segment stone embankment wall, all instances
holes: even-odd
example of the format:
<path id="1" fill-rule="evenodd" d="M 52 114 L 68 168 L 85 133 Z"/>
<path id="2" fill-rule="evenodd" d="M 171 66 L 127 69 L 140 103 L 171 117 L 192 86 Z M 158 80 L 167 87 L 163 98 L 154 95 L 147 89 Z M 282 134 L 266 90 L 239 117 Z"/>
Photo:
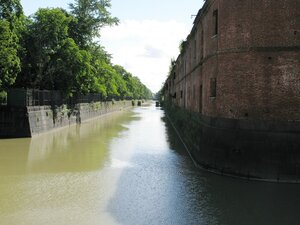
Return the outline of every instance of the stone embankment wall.
<path id="1" fill-rule="evenodd" d="M 28 120 L 26 107 L 1 106 L 0 107 L 0 137 L 4 138 L 21 137 L 26 137 L 30 136 L 29 122 Z"/>
<path id="2" fill-rule="evenodd" d="M 86 120 L 95 118 L 115 111 L 119 111 L 127 108 L 132 107 L 132 101 L 111 101 L 105 102 L 82 103 L 68 108 L 66 105 L 52 107 L 50 106 L 30 106 L 24 107 L 2 106 L 0 109 L 0 137 L 5 138 L 25 137 L 29 137 L 59 128 L 82 122 Z"/>
<path id="3" fill-rule="evenodd" d="M 185 144 L 187 148 L 197 165 L 201 167 L 219 174 L 241 177 L 248 179 L 261 180 L 279 182 L 300 183 L 300 153 L 299 149 L 300 143 L 299 132 L 300 122 L 287 122 L 257 121 L 218 118 L 214 118 L 201 115 L 178 108 L 166 108 L 167 114 L 170 120 Z"/>

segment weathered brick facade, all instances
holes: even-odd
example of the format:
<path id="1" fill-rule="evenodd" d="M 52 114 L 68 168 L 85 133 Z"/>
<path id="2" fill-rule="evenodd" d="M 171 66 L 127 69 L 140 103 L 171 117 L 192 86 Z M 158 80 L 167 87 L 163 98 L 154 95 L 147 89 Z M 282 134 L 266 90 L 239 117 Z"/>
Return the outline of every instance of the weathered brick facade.
<path id="1" fill-rule="evenodd" d="M 290 182 L 300 183 L 300 0 L 206 0 L 205 4 L 196 17 L 193 28 L 187 39 L 182 45 L 181 53 L 173 64 L 172 72 L 164 84 L 164 97 L 174 103 L 166 107 L 167 113 L 175 123 L 192 156 L 202 167 L 218 173 L 254 179 Z"/>
<path id="2" fill-rule="evenodd" d="M 240 119 L 267 120 L 300 121 L 300 1 L 296 0 L 207 0 L 195 19 L 193 28 L 183 45 L 183 49 L 176 61 L 172 74 L 166 82 L 167 96 L 172 96 L 175 103 L 180 107 L 212 117 Z"/>

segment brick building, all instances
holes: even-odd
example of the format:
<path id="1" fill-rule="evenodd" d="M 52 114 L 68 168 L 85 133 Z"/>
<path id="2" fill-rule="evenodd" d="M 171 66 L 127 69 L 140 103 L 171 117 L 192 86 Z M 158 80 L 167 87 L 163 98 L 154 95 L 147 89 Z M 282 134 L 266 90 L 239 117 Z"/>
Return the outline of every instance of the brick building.
<path id="1" fill-rule="evenodd" d="M 204 5 L 199 11 L 195 19 L 193 27 L 185 42 L 183 42 L 181 52 L 174 64 L 172 72 L 165 83 L 164 89 L 165 97 L 171 100 L 176 105 L 189 111 L 197 113 L 205 118 L 222 120 L 221 124 L 233 124 L 241 123 L 235 127 L 234 135 L 239 132 L 241 127 L 248 131 L 269 132 L 279 132 L 286 137 L 286 133 L 293 133 L 293 138 L 281 141 L 280 145 L 297 137 L 300 138 L 300 11 L 300 0 L 206 0 Z M 300 151 L 300 142 L 293 144 L 293 149 Z"/>
<path id="2" fill-rule="evenodd" d="M 169 95 L 176 96 L 175 101 L 178 106 L 209 116 L 241 119 L 278 120 L 300 121 L 300 1 L 294 0 L 275 1 L 271 0 L 207 0 L 204 6 L 199 12 L 195 20 L 193 29 L 183 44 L 183 49 L 176 61 L 173 72 L 166 83 Z"/>

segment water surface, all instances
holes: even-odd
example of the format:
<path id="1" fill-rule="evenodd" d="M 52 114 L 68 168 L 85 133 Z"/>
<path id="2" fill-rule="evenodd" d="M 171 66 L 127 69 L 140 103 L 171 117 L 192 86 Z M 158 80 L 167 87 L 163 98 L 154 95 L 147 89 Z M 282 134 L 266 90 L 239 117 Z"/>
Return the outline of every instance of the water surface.
<path id="1" fill-rule="evenodd" d="M 54 225 L 78 224 L 83 225 L 107 225 L 111 224 L 138 225 L 164 224 L 201 225 L 298 225 L 300 220 L 300 185 L 274 184 L 240 180 L 214 175 L 195 168 L 184 148 L 165 119 L 163 111 L 152 105 L 105 116 L 99 119 L 45 134 L 29 139 L 16 139 L 0 140 L 0 224 L 11 225 Z"/>

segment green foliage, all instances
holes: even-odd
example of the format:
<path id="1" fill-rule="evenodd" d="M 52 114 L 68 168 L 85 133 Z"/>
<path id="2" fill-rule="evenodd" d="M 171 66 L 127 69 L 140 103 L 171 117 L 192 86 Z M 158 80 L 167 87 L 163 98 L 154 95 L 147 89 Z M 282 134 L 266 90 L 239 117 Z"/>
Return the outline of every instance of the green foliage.
<path id="1" fill-rule="evenodd" d="M 106 96 L 104 97 L 117 97 L 118 95 L 116 83 L 115 78 L 116 75 L 115 72 L 111 66 L 105 62 L 102 62 L 100 69 L 96 72 L 98 72 L 97 75 L 99 77 L 99 81 L 97 82 L 100 82 L 105 85 L 106 89 Z"/>
<path id="2" fill-rule="evenodd" d="M 51 60 L 48 65 L 45 76 L 42 77 L 44 78 L 42 81 L 43 85 L 45 85 L 45 89 L 49 89 L 62 90 L 68 96 L 73 95 L 73 93 L 87 93 L 89 92 L 91 76 L 92 75 L 91 71 L 92 69 L 90 64 L 91 60 L 91 56 L 89 52 L 79 49 L 72 38 L 67 38 L 61 43 L 61 47 L 58 49 L 56 53 L 52 55 Z"/>
<path id="3" fill-rule="evenodd" d="M 21 69 L 20 64 L 20 60 L 17 53 L 18 53 L 17 48 L 18 50 L 17 38 L 16 34 L 10 30 L 10 26 L 8 21 L 4 20 L 0 20 L 0 91 L 5 90 L 11 85 L 14 83 L 18 73 L 19 73 Z"/>
<path id="4" fill-rule="evenodd" d="M 187 43 L 187 40 L 183 40 L 179 43 L 181 44 L 179 46 L 180 54 L 183 54 L 185 52 Z"/>
<path id="5" fill-rule="evenodd" d="M 116 25 L 120 21 L 116 17 L 112 17 L 110 13 L 107 9 L 111 7 L 110 0 L 75 0 L 75 4 L 70 4 L 72 15 L 74 15 L 76 19 L 72 25 L 71 35 L 79 46 L 85 48 L 91 43 L 94 37 L 100 36 L 100 30 L 103 26 L 108 25 Z"/>
<path id="6" fill-rule="evenodd" d="M 0 91 L 0 105 L 7 102 L 7 92 L 3 91 Z"/>
<path id="7" fill-rule="evenodd" d="M 175 70 L 176 62 L 172 57 L 169 67 L 168 77 L 170 77 L 174 71 Z"/>
<path id="8" fill-rule="evenodd" d="M 58 8 L 51 9 L 45 8 L 47 9 L 39 9 L 35 14 L 33 18 L 34 23 L 30 27 L 33 38 L 37 41 L 38 47 L 40 47 L 42 51 L 49 52 L 54 51 L 59 48 L 62 41 L 68 37 L 68 33 L 69 23 L 71 22 L 72 18 L 66 15 L 62 10 Z"/>
<path id="9" fill-rule="evenodd" d="M 20 20 L 23 16 L 23 10 L 21 4 L 19 0 L 0 0 L 0 20 L 2 20 L 4 19 L 8 21 L 10 25 L 11 30 L 15 30 L 13 29 L 20 24 L 19 23 Z"/>
<path id="10" fill-rule="evenodd" d="M 123 76 L 127 86 L 128 92 L 128 96 L 135 99 L 148 99 L 152 98 L 152 94 L 150 90 L 144 85 L 141 82 L 138 77 L 135 77 L 130 74 L 131 73 L 127 73 Z"/>
<path id="11" fill-rule="evenodd" d="M 110 6 L 110 0 L 76 0 L 75 3 L 70 5 L 72 11 L 69 13 L 62 9 L 58 8 L 51 8 L 39 9 L 33 16 L 23 20 L 24 28 L 21 33 L 22 52 L 21 56 L 22 70 L 16 80 L 15 87 L 57 90 L 63 91 L 66 97 L 78 94 L 95 93 L 100 93 L 104 99 L 143 99 L 152 97 L 152 93 L 138 78 L 133 76 L 122 67 L 111 63 L 111 57 L 102 46 L 97 43 L 93 42 L 93 38 L 99 35 L 100 28 L 106 25 L 118 24 L 118 19 L 111 16 L 107 10 Z M 19 63 L 15 70 L 17 74 L 20 69 L 20 63 L 16 58 L 13 62 Z M 6 86 L 11 85 L 14 81 L 15 77 L 11 78 Z M 3 35 L 14 37 L 8 30 Z M 10 55 L 12 55 L 13 47 L 10 51 Z M 6 50 L 10 44 L 6 44 Z M 9 43 L 16 43 L 12 41 Z M 1 50 L 0 55 L 3 54 Z"/>
<path id="12" fill-rule="evenodd" d="M 24 17 L 22 7 L 19 0 L 0 0 L 0 91 L 9 88 L 15 81 L 16 77 L 21 70 L 19 54 L 21 49 L 19 44 L 19 40 L 20 34 L 24 26 L 22 26 Z"/>
<path id="13" fill-rule="evenodd" d="M 68 41 L 68 26 L 72 18 L 67 16 L 62 10 L 57 8 L 58 9 L 39 9 L 27 24 L 27 29 L 23 37 L 23 47 L 27 50 L 22 59 L 23 67 L 22 74 L 18 77 L 17 86 L 23 86 L 32 88 L 51 89 L 57 89 L 56 85 L 55 74 L 60 71 L 62 66 L 59 61 L 60 57 L 59 54 L 66 51 L 70 51 L 70 49 L 61 49 L 71 46 L 66 44 Z M 69 61 L 66 61 L 64 68 L 68 68 Z M 70 79 L 70 77 L 65 77 L 62 79 Z M 60 66 L 57 69 L 56 66 Z"/>
<path id="14" fill-rule="evenodd" d="M 118 97 L 120 97 L 122 99 L 126 98 L 128 90 L 127 89 L 126 83 L 122 76 L 115 70 L 114 71 L 114 75 L 115 73 L 114 77 L 115 83 L 117 87 Z"/>

